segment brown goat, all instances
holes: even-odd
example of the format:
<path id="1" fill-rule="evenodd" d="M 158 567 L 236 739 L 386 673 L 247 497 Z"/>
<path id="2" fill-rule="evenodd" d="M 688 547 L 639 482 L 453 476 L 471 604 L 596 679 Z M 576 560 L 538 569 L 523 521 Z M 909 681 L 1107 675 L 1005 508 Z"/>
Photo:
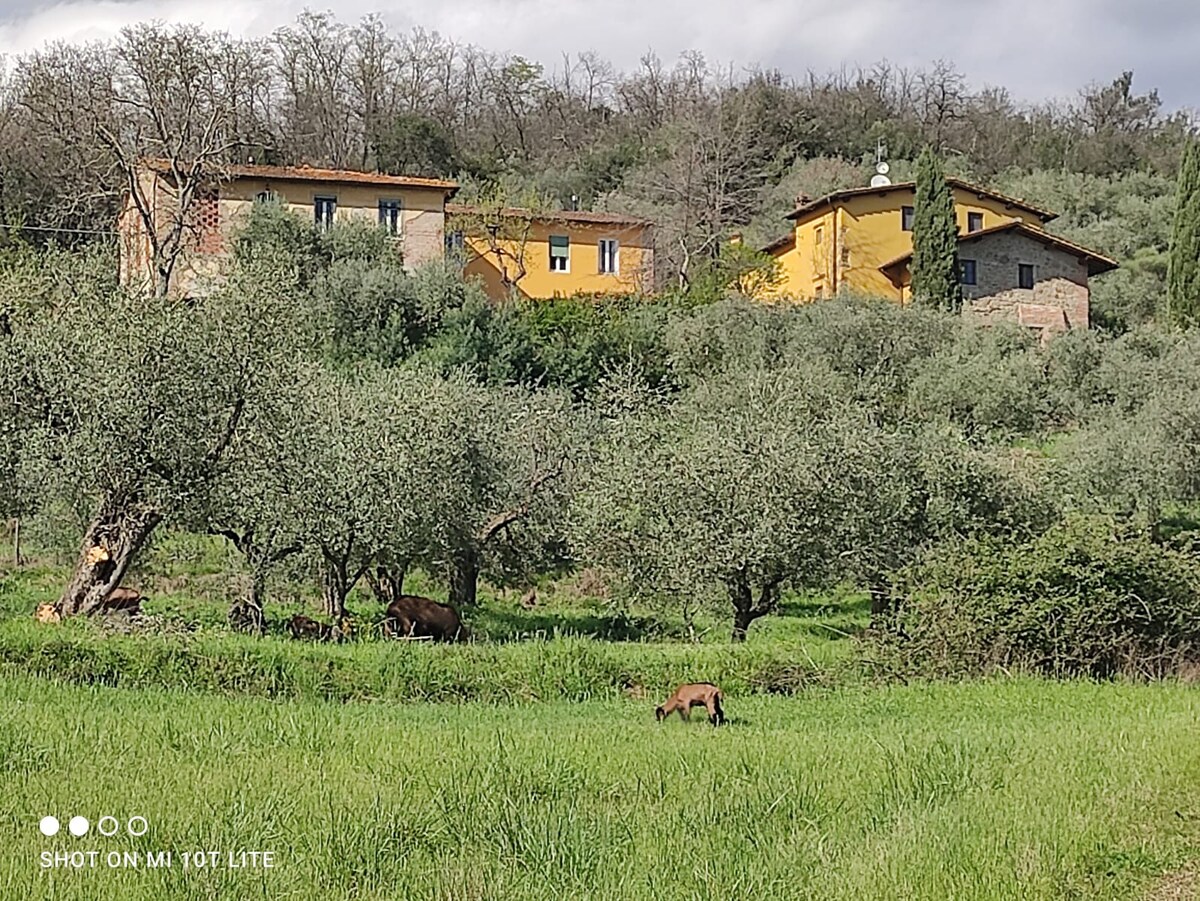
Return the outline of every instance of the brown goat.
<path id="1" fill-rule="evenodd" d="M 454 607 L 421 596 L 403 595 L 388 605 L 382 626 L 384 635 L 388 637 L 415 638 L 430 638 L 436 641 L 466 641 L 470 635 Z"/>
<path id="2" fill-rule="evenodd" d="M 716 685 L 709 683 L 687 683 L 679 686 L 671 696 L 660 706 L 655 709 L 656 720 L 660 722 L 676 711 L 685 722 L 689 720 L 691 707 L 703 706 L 707 710 L 710 723 L 715 726 L 723 724 L 726 720 L 721 705 L 723 694 Z"/>
<path id="3" fill-rule="evenodd" d="M 338 625 L 331 625 L 320 622 L 302 614 L 294 615 L 288 625 L 293 638 L 320 641 L 339 641 L 349 636 L 351 630 L 348 618 L 343 618 Z"/>
<path id="4" fill-rule="evenodd" d="M 109 593 L 92 612 L 98 614 L 110 614 L 114 613 L 127 614 L 133 616 L 141 613 L 141 605 L 145 598 L 135 589 L 119 587 L 112 589 Z M 39 605 L 34 614 L 38 621 L 44 623 L 57 623 L 62 621 L 62 613 L 59 605 L 46 603 Z"/>
<path id="5" fill-rule="evenodd" d="M 140 606 L 144 598 L 139 592 L 133 589 L 119 587 L 113 589 L 101 604 L 100 612 L 127 612 L 131 614 L 140 613 Z"/>

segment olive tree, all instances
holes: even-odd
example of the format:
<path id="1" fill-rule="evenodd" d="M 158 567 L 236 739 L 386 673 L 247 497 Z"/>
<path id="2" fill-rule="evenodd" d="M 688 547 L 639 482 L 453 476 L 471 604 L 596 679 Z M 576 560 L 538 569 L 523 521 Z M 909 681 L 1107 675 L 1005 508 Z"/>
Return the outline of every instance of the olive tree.
<path id="1" fill-rule="evenodd" d="M 878 522 L 906 516 L 910 495 L 904 480 L 893 478 L 904 444 L 875 423 L 865 407 L 844 400 L 844 383 L 826 368 L 811 364 L 802 368 L 735 372 L 694 386 L 670 407 L 654 399 L 635 401 L 631 409 L 613 418 L 594 451 L 592 465 L 576 505 L 575 532 L 581 554 L 616 570 L 638 589 L 661 594 L 723 590 L 733 608 L 733 641 L 744 640 L 752 621 L 776 610 L 783 588 L 816 586 L 851 574 L 855 560 L 871 555 L 883 534 Z"/>
<path id="2" fill-rule="evenodd" d="M 412 565 L 447 574 L 453 603 L 473 605 L 481 572 L 523 566 L 562 533 L 561 514 L 572 431 L 570 406 L 564 398 L 512 389 L 488 388 L 463 372 L 442 376 L 429 367 L 363 367 L 348 373 L 324 372 L 302 401 L 309 422 L 292 454 L 302 464 L 292 506 L 303 542 L 320 559 L 326 613 L 341 617 L 349 591 L 366 575 L 378 599 L 385 604 L 402 592 L 405 573 Z"/>
<path id="3" fill-rule="evenodd" d="M 305 431 L 311 427 L 311 406 L 297 401 L 311 395 L 311 383 L 320 376 L 315 366 L 295 366 L 296 382 L 289 391 L 270 396 L 251 413 L 231 443 L 226 462 L 216 478 L 198 522 L 204 531 L 226 538 L 242 557 L 247 577 L 245 591 L 232 599 L 229 620 L 236 627 L 261 634 L 265 628 L 264 608 L 268 578 L 279 565 L 303 549 L 303 532 L 297 520 L 295 499 L 303 484 L 309 461 L 305 455 L 310 444 Z"/>
<path id="4" fill-rule="evenodd" d="M 474 605 L 481 573 L 512 576 L 514 568 L 521 574 L 543 556 L 546 548 L 561 539 L 575 445 L 575 418 L 568 400 L 558 393 L 482 386 L 462 373 L 435 381 L 424 397 L 425 407 L 420 418 L 423 435 L 419 463 L 416 519 L 421 523 L 420 544 L 410 561 L 448 574 L 451 602 L 463 605 Z"/>
<path id="5" fill-rule="evenodd" d="M 22 420 L 39 424 L 39 468 L 45 489 L 90 512 L 76 567 L 59 601 L 64 615 L 94 612 L 119 583 L 139 550 L 163 519 L 190 516 L 206 502 L 206 496 L 225 463 L 231 446 L 258 405 L 293 382 L 289 372 L 303 328 L 286 272 L 264 264 L 232 272 L 228 287 L 203 300 L 184 303 L 159 295 L 133 296 L 112 284 L 112 259 L 85 278 L 69 262 L 48 257 L 47 264 L 62 266 L 61 281 L 72 288 L 64 291 L 51 276 L 5 287 L 28 292 L 19 312 L 11 317 L 8 352 L 20 374 L 12 403 Z"/>
<path id="6" fill-rule="evenodd" d="M 379 557 L 383 547 L 414 543 L 414 504 L 413 459 L 419 452 L 413 441 L 416 417 L 403 407 L 427 387 L 385 370 L 366 369 L 344 373 L 325 370 L 298 399 L 308 422 L 296 435 L 291 452 L 303 463 L 290 507 L 304 545 L 311 552 L 320 574 L 324 612 L 335 618 L 344 617 L 347 595 Z"/>

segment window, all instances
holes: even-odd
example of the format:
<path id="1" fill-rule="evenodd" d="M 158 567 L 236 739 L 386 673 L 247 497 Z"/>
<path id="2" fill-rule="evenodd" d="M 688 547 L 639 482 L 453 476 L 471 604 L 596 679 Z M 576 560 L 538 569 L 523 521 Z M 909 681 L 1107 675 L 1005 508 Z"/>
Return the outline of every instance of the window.
<path id="1" fill-rule="evenodd" d="M 966 259 L 960 260 L 960 280 L 963 285 L 973 286 L 977 285 L 977 261 Z"/>
<path id="2" fill-rule="evenodd" d="M 619 242 L 615 239 L 600 239 L 599 244 L 599 260 L 598 271 L 602 274 L 617 274 L 619 270 Z"/>
<path id="3" fill-rule="evenodd" d="M 1019 288 L 1024 289 L 1033 289 L 1035 280 L 1034 265 L 1023 263 L 1019 265 Z"/>
<path id="4" fill-rule="evenodd" d="M 817 227 L 815 230 L 815 244 L 820 246 L 823 242 L 823 227 Z"/>
<path id="5" fill-rule="evenodd" d="M 281 203 L 282 201 L 281 196 L 270 190 L 265 190 L 256 194 L 255 201 L 258 203 Z"/>
<path id="6" fill-rule="evenodd" d="M 825 290 L 823 285 L 816 285 L 814 293 L 815 299 L 819 300 L 824 298 Z"/>
<path id="7" fill-rule="evenodd" d="M 551 272 L 569 272 L 569 237 L 552 235 L 549 238 L 549 252 L 550 256 L 549 263 Z"/>
<path id="8" fill-rule="evenodd" d="M 327 196 L 318 196 L 314 198 L 314 212 L 315 222 L 318 227 L 324 229 L 328 229 L 333 226 L 337 202 L 335 197 Z"/>
<path id="9" fill-rule="evenodd" d="M 390 236 L 399 236 L 401 228 L 401 205 L 399 200 L 379 200 L 378 209 L 379 224 Z"/>
<path id="10" fill-rule="evenodd" d="M 902 214 L 902 231 L 913 231 L 914 215 L 914 207 L 910 206 L 902 206 L 901 212 Z"/>
<path id="11" fill-rule="evenodd" d="M 445 234 L 445 250 L 447 255 L 461 258 L 464 252 L 464 237 L 462 231 L 452 231 Z"/>
<path id="12" fill-rule="evenodd" d="M 978 212 L 968 212 L 968 225 L 967 232 L 971 233 L 979 231 L 983 229 L 983 214 Z"/>

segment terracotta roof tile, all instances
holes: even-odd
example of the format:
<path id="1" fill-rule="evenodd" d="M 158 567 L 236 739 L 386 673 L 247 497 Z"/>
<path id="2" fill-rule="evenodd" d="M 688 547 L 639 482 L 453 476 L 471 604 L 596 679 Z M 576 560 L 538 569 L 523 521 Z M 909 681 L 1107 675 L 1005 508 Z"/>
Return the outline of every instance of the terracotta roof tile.
<path id="1" fill-rule="evenodd" d="M 285 181 L 310 181 L 337 184 L 359 184 L 436 189 L 451 195 L 457 191 L 459 186 L 456 182 L 448 180 L 406 176 L 400 176 L 340 169 L 334 169 L 305 166 L 274 166 L 251 164 L 235 164 L 218 167 L 222 176 L 270 179 Z M 170 165 L 168 160 L 148 160 L 143 163 L 152 170 L 161 173 L 169 173 Z"/>
<path id="2" fill-rule="evenodd" d="M 505 207 L 499 211 L 501 215 L 556 221 L 648 227 L 654 225 L 651 220 L 619 214 L 599 211 L 581 211 L 559 210 L 533 211 L 527 208 Z M 446 205 L 446 215 L 468 215 L 480 213 L 483 209 L 477 205 L 450 203 Z"/>
<path id="3" fill-rule="evenodd" d="M 901 190 L 908 191 L 915 190 L 915 182 L 903 182 L 886 186 L 854 188 L 831 193 L 821 198 L 802 204 L 785 218 L 794 220 L 801 218 L 809 213 L 848 198 L 877 194 L 881 195 Z M 1044 222 L 1057 218 L 1057 214 L 1008 195 L 950 176 L 947 180 L 952 186 L 974 194 L 1001 202 L 1011 207 L 1032 213 Z"/>
<path id="4" fill-rule="evenodd" d="M 1064 251 L 1084 260 L 1088 264 L 1089 276 L 1094 276 L 1118 268 L 1118 262 L 1102 254 L 1059 236 L 1014 220 L 965 234 L 959 234 L 959 244 L 971 242 L 996 234 L 1011 231 L 1019 231 L 1022 235 L 1047 245 Z M 910 251 L 882 264 L 879 269 L 885 273 L 908 263 L 912 256 Z"/>

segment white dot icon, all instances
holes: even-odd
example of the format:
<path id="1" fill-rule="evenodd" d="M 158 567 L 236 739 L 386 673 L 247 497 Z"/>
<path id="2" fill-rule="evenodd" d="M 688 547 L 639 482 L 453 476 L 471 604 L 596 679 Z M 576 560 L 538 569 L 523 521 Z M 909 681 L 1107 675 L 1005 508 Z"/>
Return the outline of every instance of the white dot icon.
<path id="1" fill-rule="evenodd" d="M 75 836 L 80 837 L 86 834 L 90 827 L 89 821 L 84 816 L 76 816 L 71 818 L 68 824 L 68 828 L 71 834 Z"/>
<path id="2" fill-rule="evenodd" d="M 39 823 L 39 828 L 42 834 L 48 837 L 52 837 L 58 833 L 60 828 L 60 822 L 53 816 L 44 816 Z"/>

